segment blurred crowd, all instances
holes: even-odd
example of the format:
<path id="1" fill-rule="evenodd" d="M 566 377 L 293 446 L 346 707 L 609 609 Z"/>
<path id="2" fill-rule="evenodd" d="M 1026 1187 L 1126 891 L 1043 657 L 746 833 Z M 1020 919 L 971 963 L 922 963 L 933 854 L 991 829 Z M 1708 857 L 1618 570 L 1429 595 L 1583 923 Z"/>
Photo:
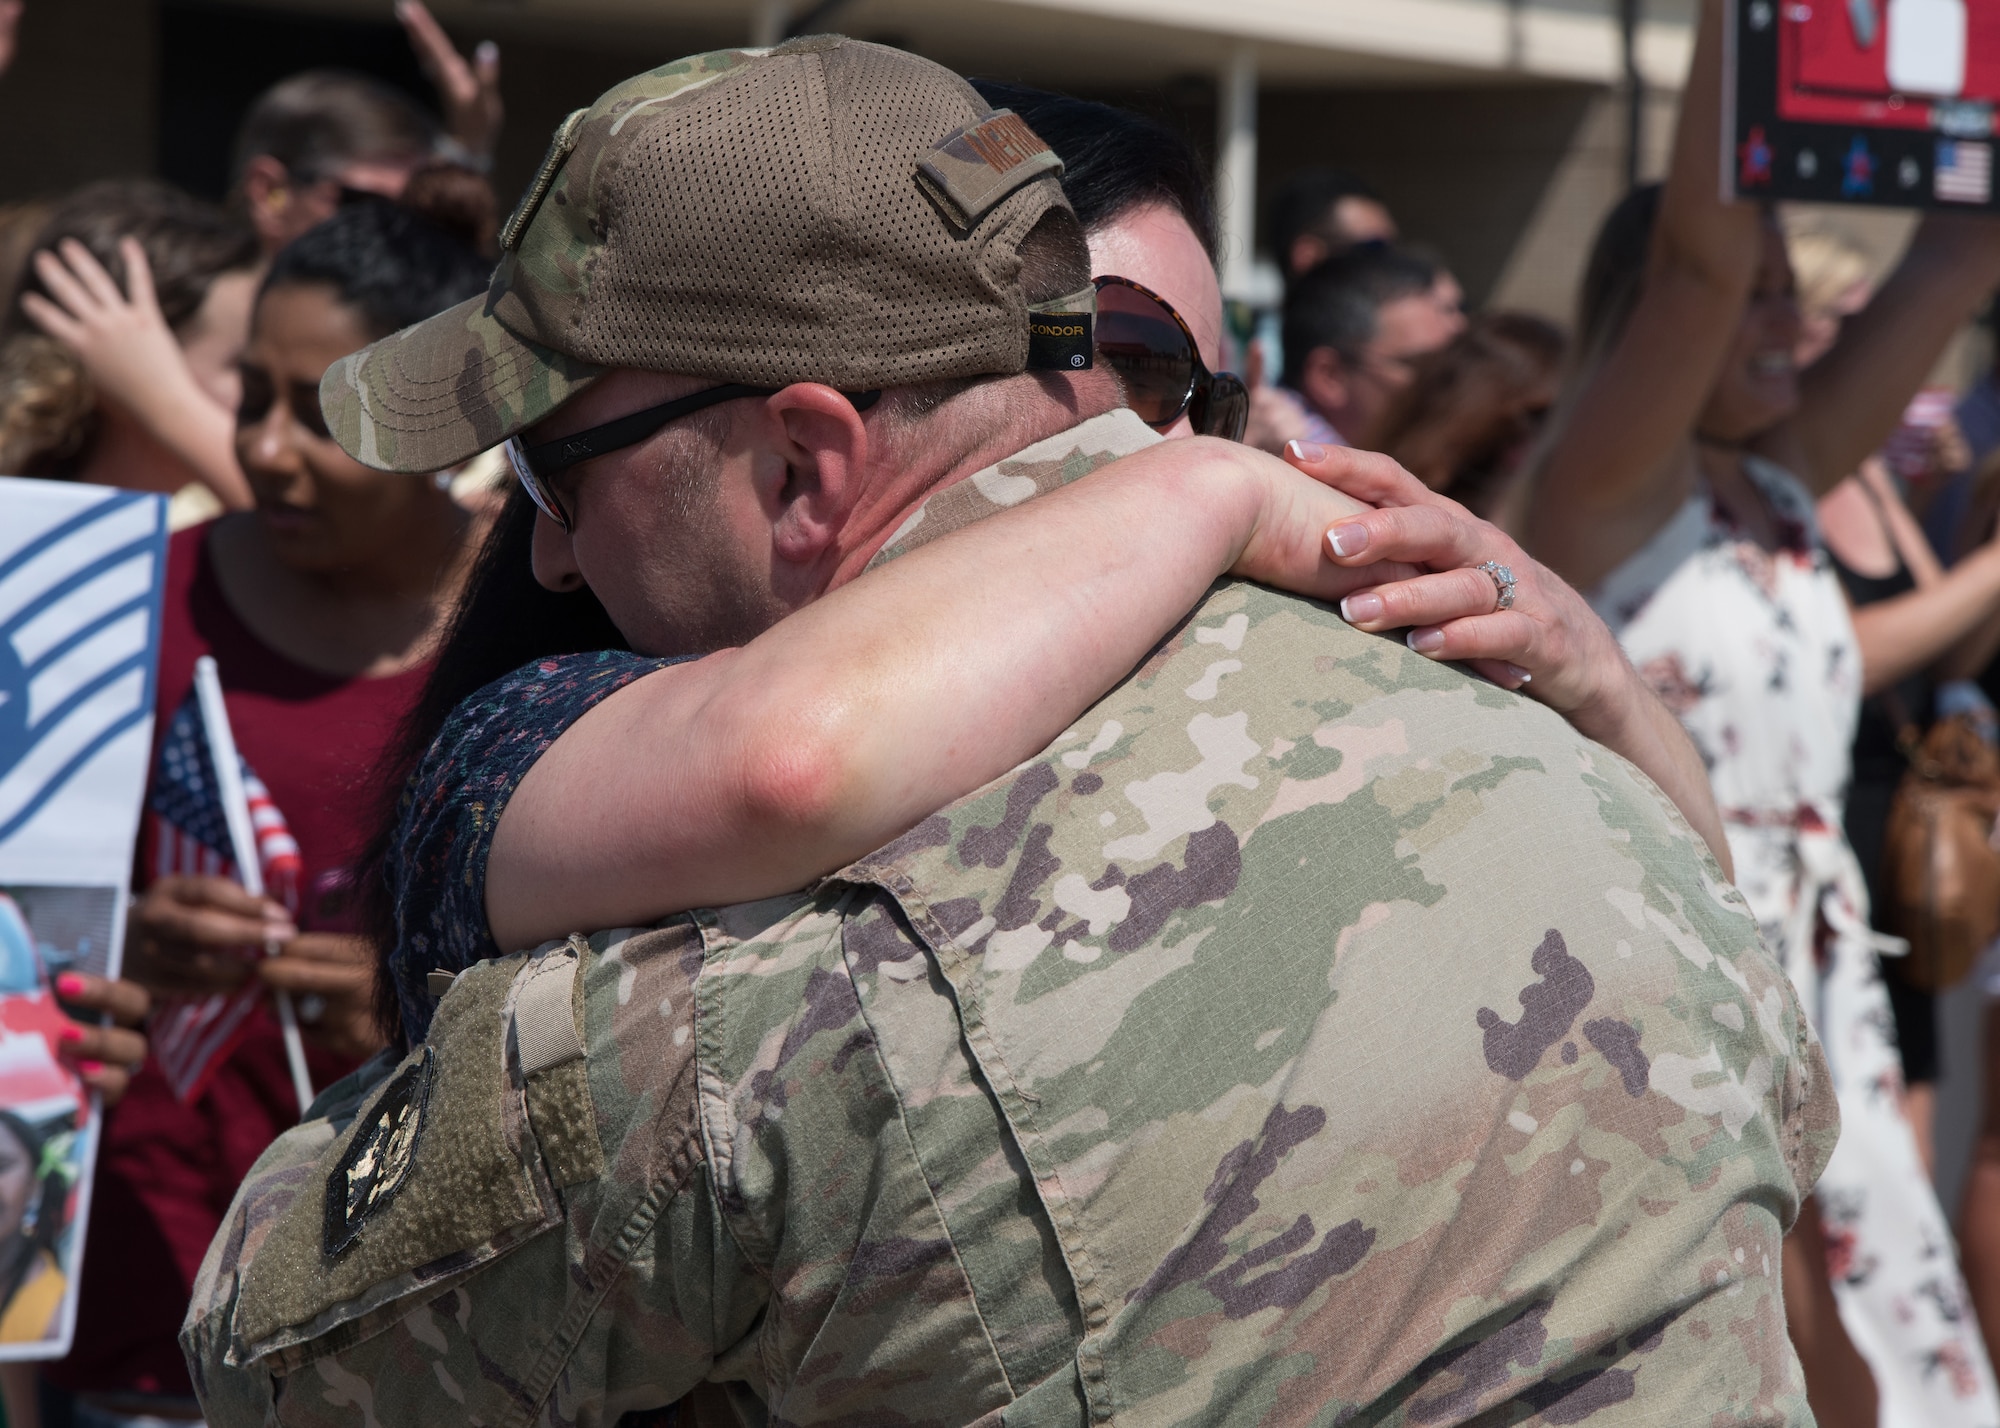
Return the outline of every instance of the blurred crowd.
<path id="1" fill-rule="evenodd" d="M 1145 118 L 1017 85 L 976 81 L 988 103 L 1016 111 L 1055 149 L 1099 279 L 1099 346 L 1123 349 L 1128 401 L 1156 430 L 1232 438 L 1278 453 L 1294 443 L 1385 452 L 1434 491 L 1498 526 L 1589 598 L 1704 756 L 1743 892 L 1842 1065 L 1843 1148 L 1798 1232 L 1786 1304 L 1822 1423 L 1993 1423 L 2000 1412 L 1989 1361 L 2000 1354 L 2000 1098 L 1990 1097 L 1962 1204 L 1940 1207 L 1933 1190 L 1940 994 L 1974 980 L 2000 1001 L 2000 865 L 1974 861 L 1949 907 L 1925 886 L 1912 800 L 1947 787 L 2000 798 L 1995 709 L 2000 673 L 2000 363 L 1962 389 L 1929 385 L 1938 357 L 2000 285 L 2000 224 L 1929 217 L 1890 273 L 1832 218 L 1741 211 L 1716 199 L 1719 99 L 1698 55 L 1669 179 L 1632 193 L 1604 222 L 1571 328 L 1534 313 L 1472 307 L 1439 248 L 1411 241 L 1367 181 L 1326 168 L 1290 175 L 1269 207 L 1264 236 L 1285 280 L 1282 308 L 1247 344 L 1230 337 L 1216 275 L 1216 222 L 1205 164 L 1181 138 Z M 315 70 L 273 86 L 243 119 L 221 205 L 146 179 L 106 181 L 0 209 L 0 473 L 152 490 L 172 499 L 160 725 L 187 697 L 198 656 L 219 660 L 241 751 L 287 819 L 301 858 L 294 880 L 259 899 L 186 855 L 149 812 L 122 981 L 64 987 L 78 1018 L 77 1061 L 108 1102 L 74 1352 L 39 1369 L 0 1369 L 16 1428 L 200 1417 L 176 1339 L 192 1283 L 239 1180 L 296 1115 L 277 1021 L 266 1010 L 189 1097 L 139 1039 L 150 1004 L 229 989 L 252 977 L 299 997 L 315 1084 L 334 1082 L 390 1040 L 359 873 L 402 789 L 383 786 L 426 685 L 482 547 L 524 549 L 533 519 L 498 452 L 423 477 L 391 474 L 354 460 L 328 432 L 320 379 L 344 355 L 485 290 L 506 203 L 486 177 L 503 116 L 498 51 L 460 52 L 416 0 L 397 7 L 445 117 L 370 78 Z M 0 71 L 21 1 L 0 0 Z M 2000 1086 L 2000 1018 L 1979 1074 Z"/>

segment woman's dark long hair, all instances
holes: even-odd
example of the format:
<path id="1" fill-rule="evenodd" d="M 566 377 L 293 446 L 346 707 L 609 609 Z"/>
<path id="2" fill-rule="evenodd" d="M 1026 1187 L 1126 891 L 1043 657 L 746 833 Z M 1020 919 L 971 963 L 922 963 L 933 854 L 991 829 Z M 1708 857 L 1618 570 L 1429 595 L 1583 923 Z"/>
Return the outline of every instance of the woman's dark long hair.
<path id="1" fill-rule="evenodd" d="M 377 948 L 376 1009 L 380 1025 L 395 1043 L 404 1039 L 395 987 L 387 969 L 398 936 L 395 895 L 384 874 L 387 857 L 395 843 L 405 786 L 456 707 L 484 686 L 536 659 L 595 650 L 621 650 L 630 648 L 595 596 L 586 587 L 567 594 L 549 591 L 534 580 L 530 562 L 536 510 L 522 490 L 512 490 L 477 557 L 458 608 L 443 636 L 434 669 L 375 772 L 373 786 L 383 791 L 373 833 L 355 868 L 360 929 Z"/>
<path id="2" fill-rule="evenodd" d="M 1663 199 L 1663 187 L 1656 183 L 1635 187 L 1606 217 L 1594 241 L 1580 289 L 1578 305 L 1578 359 L 1588 368 L 1603 361 L 1622 335 L 1635 307 L 1643 284 L 1651 243 Z"/>

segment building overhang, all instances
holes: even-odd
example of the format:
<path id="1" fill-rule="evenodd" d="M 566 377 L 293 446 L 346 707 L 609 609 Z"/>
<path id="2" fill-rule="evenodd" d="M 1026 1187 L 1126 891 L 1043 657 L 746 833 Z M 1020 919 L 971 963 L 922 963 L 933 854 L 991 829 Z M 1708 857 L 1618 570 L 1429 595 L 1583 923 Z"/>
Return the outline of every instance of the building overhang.
<path id="1" fill-rule="evenodd" d="M 864 0 L 848 0 L 832 8 L 819 28 L 888 39 L 962 70 L 1096 90 L 1158 84 L 1181 74 L 1213 74 L 1240 43 L 1254 44 L 1260 82 L 1270 86 L 1472 84 L 1562 81 L 1609 85 L 1623 78 L 1617 0 L 1228 0 Z M 498 35 L 546 33 L 574 42 L 599 34 L 609 44 L 669 33 L 704 45 L 741 44 L 779 16 L 791 24 L 816 8 L 805 0 L 531 0 L 428 0 L 434 13 L 457 30 L 490 30 Z M 1638 38 L 1639 68 L 1650 83 L 1678 88 L 1692 46 L 1692 0 L 1647 0 Z M 383 19 L 383 0 L 250 0 L 264 8 Z"/>

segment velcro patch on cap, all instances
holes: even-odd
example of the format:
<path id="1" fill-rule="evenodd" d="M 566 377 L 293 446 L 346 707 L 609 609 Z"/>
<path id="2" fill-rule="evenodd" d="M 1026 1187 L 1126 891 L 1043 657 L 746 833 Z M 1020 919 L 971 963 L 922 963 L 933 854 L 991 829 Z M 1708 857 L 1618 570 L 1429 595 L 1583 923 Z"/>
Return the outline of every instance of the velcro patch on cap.
<path id="1" fill-rule="evenodd" d="M 499 247 L 504 251 L 514 251 L 538 209 L 552 187 L 563 165 L 576 145 L 577 138 L 590 110 L 579 109 L 570 113 L 555 131 L 541 166 L 516 208 L 503 225 L 499 238 Z"/>
<path id="2" fill-rule="evenodd" d="M 962 227 L 969 228 L 1012 192 L 1045 173 L 1062 174 L 1064 165 L 1049 146 L 1014 111 L 1002 109 L 953 133 L 926 153 L 918 165 L 918 180 Z"/>

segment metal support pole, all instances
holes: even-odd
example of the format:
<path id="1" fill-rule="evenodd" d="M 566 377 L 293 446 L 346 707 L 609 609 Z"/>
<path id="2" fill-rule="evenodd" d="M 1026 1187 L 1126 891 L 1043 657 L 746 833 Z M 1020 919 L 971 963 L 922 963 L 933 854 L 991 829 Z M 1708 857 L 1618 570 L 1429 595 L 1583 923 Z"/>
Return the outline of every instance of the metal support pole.
<path id="1" fill-rule="evenodd" d="M 1638 36 L 1642 18 L 1643 0 L 1619 0 L 1619 17 L 1626 114 L 1625 137 L 1625 176 L 1628 189 L 1639 184 L 1644 151 L 1645 83 L 1638 61 Z"/>
<path id="2" fill-rule="evenodd" d="M 1218 110 L 1216 194 L 1220 234 L 1221 284 L 1225 297 L 1243 297 L 1250 285 L 1254 256 L 1257 153 L 1258 65 L 1255 45 L 1243 41 L 1234 48 L 1222 76 Z"/>
<path id="3" fill-rule="evenodd" d="M 790 15 L 789 0 L 756 0 L 752 21 L 750 44 L 752 48 L 766 48 L 777 45 L 784 39 Z"/>

